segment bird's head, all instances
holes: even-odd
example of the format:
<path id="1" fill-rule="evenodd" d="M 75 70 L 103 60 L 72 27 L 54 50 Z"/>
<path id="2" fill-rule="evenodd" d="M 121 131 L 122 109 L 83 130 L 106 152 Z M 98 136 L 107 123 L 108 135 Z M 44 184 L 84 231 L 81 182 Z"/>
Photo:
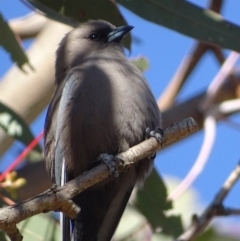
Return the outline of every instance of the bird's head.
<path id="1" fill-rule="evenodd" d="M 106 53 L 111 51 L 115 49 L 122 54 L 123 52 L 121 44 L 121 41 L 126 34 L 134 28 L 128 25 L 119 27 L 116 27 L 108 22 L 101 20 L 91 20 L 82 24 L 78 27 L 69 32 L 63 39 L 60 43 L 60 45 L 57 51 L 56 66 L 58 66 L 58 72 L 56 72 L 56 81 L 62 81 L 65 76 L 67 71 L 72 68 L 81 63 L 87 57 L 92 57 L 100 53 Z"/>

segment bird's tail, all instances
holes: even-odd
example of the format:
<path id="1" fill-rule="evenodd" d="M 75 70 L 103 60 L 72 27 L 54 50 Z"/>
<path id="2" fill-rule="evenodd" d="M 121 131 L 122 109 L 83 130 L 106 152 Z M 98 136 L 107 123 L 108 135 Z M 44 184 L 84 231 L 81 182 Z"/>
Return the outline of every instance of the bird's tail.
<path id="1" fill-rule="evenodd" d="M 132 178 L 127 175 L 123 174 L 120 178 L 114 178 L 105 184 L 92 187 L 86 190 L 74 198 L 73 201 L 81 207 L 81 211 L 78 217 L 75 221 L 72 241 L 110 241 L 115 231 L 123 213 L 128 201 L 135 183 L 135 178 Z"/>

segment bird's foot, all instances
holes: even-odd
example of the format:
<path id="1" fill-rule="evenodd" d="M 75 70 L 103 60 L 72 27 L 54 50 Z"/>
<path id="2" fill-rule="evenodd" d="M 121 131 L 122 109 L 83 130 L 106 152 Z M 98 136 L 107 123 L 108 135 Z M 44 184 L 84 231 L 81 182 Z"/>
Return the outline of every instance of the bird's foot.
<path id="1" fill-rule="evenodd" d="M 164 136 L 163 130 L 159 127 L 155 128 L 155 130 L 151 131 L 152 130 L 148 127 L 147 126 L 145 133 L 146 140 L 147 139 L 151 138 L 149 137 L 153 137 L 160 143 L 164 142 L 163 141 L 163 134 Z"/>
<path id="2" fill-rule="evenodd" d="M 152 137 L 153 137 L 158 141 L 156 142 L 162 143 L 163 141 L 163 134 L 164 136 L 163 130 L 159 127 L 155 128 L 155 130 L 151 131 L 152 130 L 148 127 L 147 126 L 145 133 L 145 138 L 148 139 Z M 155 159 L 156 155 L 156 151 L 150 158 L 153 159 Z"/>
<path id="3" fill-rule="evenodd" d="M 104 163 L 108 167 L 110 175 L 113 175 L 115 177 L 119 177 L 119 173 L 116 167 L 116 158 L 115 156 L 104 153 L 100 154 L 97 158 L 97 161 L 100 162 Z"/>

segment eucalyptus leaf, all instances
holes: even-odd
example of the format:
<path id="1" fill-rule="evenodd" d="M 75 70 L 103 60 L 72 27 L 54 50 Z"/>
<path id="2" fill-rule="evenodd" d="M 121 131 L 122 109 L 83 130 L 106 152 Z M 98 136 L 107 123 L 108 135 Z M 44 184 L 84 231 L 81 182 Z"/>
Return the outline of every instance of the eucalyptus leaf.
<path id="1" fill-rule="evenodd" d="M 149 61 L 146 57 L 142 56 L 139 56 L 135 58 L 131 58 L 130 60 L 137 68 L 143 72 L 149 69 Z"/>
<path id="2" fill-rule="evenodd" d="M 11 29 L 8 24 L 4 19 L 2 15 L 0 13 L 0 27 L 1 31 L 0 38 L 0 46 L 2 46 L 11 56 L 12 61 L 17 63 L 16 64 L 20 67 L 19 68 L 23 70 L 22 68 L 24 64 L 28 63 L 30 67 L 30 65 L 28 59 L 23 49 L 20 45 Z"/>
<path id="3" fill-rule="evenodd" d="M 24 237 L 24 241 L 40 240 L 49 241 L 59 241 L 60 239 L 60 235 L 61 233 L 59 225 L 50 215 L 43 214 L 39 214 L 37 215 L 32 217 L 19 223 L 17 226 Z"/>
<path id="4" fill-rule="evenodd" d="M 143 226 L 146 226 L 146 220 L 144 216 L 140 213 L 133 207 L 131 205 L 127 205 L 127 206 L 121 219 L 113 238 L 114 240 L 119 241 L 123 240 L 126 241 L 130 240 L 134 240 L 138 237 L 137 236 L 141 235 L 141 230 Z"/>
<path id="5" fill-rule="evenodd" d="M 169 201 L 167 201 L 167 190 L 165 185 L 162 179 L 159 175 L 155 169 L 154 169 L 151 174 L 149 178 L 145 182 L 143 188 L 138 191 L 136 198 L 133 202 L 138 209 L 147 219 L 153 228 L 154 229 L 161 228 L 163 234 L 170 235 L 177 237 L 183 230 L 181 218 L 179 215 L 166 215 L 166 211 L 172 209 L 172 203 Z"/>
<path id="6" fill-rule="evenodd" d="M 0 240 L 3 241 L 8 241 L 8 240 L 5 233 L 4 232 L 0 230 Z"/>
<path id="7" fill-rule="evenodd" d="M 20 116 L 10 108 L 4 104 L 0 102 L 0 126 L 4 129 L 7 134 L 15 139 L 20 141 L 26 145 L 28 145 L 34 138 L 34 136 L 28 126 Z M 42 148 L 38 144 L 34 149 L 37 153 L 42 153 Z M 36 152 L 35 155 L 36 157 Z"/>
<path id="8" fill-rule="evenodd" d="M 211 10 L 202 8 L 183 0 L 137 0 L 117 0 L 118 3 L 143 18 L 154 23 L 161 25 L 198 40 L 218 45 L 222 47 L 240 52 L 240 27 L 223 19 L 219 14 Z"/>
<path id="9" fill-rule="evenodd" d="M 71 25 L 75 27 L 77 23 L 85 22 L 90 19 L 95 19 L 93 20 L 102 19 L 108 21 L 116 26 L 128 25 L 118 8 L 114 1 L 104 0 L 81 0 L 83 1 L 75 0 L 67 0 L 61 1 L 53 0 L 55 1 L 39 0 L 24 0 L 26 1 L 42 12 L 48 17 L 55 20 Z M 131 41 L 131 37 L 129 33 L 124 39 L 123 45 L 130 49 Z"/>

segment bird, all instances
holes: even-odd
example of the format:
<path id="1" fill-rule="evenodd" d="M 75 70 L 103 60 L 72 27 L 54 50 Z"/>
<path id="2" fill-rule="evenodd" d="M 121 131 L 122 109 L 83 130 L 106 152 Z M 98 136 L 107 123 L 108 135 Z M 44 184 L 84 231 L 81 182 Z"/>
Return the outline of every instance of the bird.
<path id="1" fill-rule="evenodd" d="M 131 147 L 140 143 L 146 139 L 146 128 L 153 130 L 161 126 L 161 113 L 148 84 L 141 71 L 130 62 L 125 56 L 122 40 L 134 27 L 128 25 L 117 27 L 105 20 L 90 20 L 81 24 L 63 37 L 56 52 L 55 73 L 55 89 L 47 112 L 44 129 L 44 149 L 47 171 L 55 184 L 61 185 L 97 165 L 100 154 L 105 153 L 114 156 L 127 150 Z M 110 241 L 114 233 L 135 185 L 141 185 L 151 171 L 154 161 L 152 157 L 148 157 L 135 164 L 125 172 L 115 175 L 85 190 L 72 199 L 81 209 L 78 217 L 72 222 L 71 241 Z M 68 236 L 62 241 L 71 240 Z"/>

